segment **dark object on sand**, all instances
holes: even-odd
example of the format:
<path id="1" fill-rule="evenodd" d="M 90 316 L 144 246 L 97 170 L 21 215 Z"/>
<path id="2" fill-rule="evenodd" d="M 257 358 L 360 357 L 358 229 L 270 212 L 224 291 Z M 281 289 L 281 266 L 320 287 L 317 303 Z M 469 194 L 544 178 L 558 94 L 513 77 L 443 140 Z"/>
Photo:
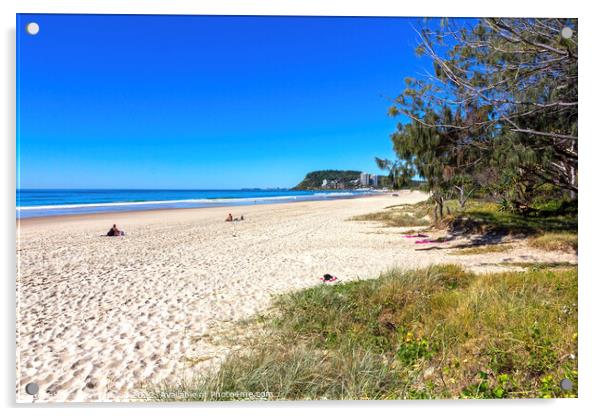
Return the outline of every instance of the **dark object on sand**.
<path id="1" fill-rule="evenodd" d="M 322 280 L 324 282 L 329 282 L 336 281 L 337 279 L 337 277 L 329 274 L 325 274 L 320 280 Z"/>
<path id="2" fill-rule="evenodd" d="M 107 236 L 124 236 L 125 234 L 125 233 L 117 228 L 116 224 L 114 224 L 112 228 L 108 231 Z"/>
<path id="3" fill-rule="evenodd" d="M 446 243 L 447 241 L 447 240 L 439 238 L 437 239 L 427 239 L 419 240 L 415 241 L 415 244 L 433 244 Z"/>
<path id="4" fill-rule="evenodd" d="M 429 236 L 425 234 L 421 234 L 409 235 L 407 234 L 402 236 L 404 238 L 428 238 Z"/>
<path id="5" fill-rule="evenodd" d="M 397 197 L 400 195 L 396 193 L 393 193 L 392 195 L 393 197 Z"/>

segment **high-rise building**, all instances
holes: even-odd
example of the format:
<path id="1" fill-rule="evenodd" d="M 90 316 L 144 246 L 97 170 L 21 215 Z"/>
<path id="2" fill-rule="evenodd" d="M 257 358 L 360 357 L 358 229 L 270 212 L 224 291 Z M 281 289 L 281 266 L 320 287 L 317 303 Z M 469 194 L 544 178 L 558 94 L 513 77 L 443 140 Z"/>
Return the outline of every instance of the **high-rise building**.
<path id="1" fill-rule="evenodd" d="M 370 174 L 368 173 L 361 173 L 360 176 L 360 185 L 365 186 L 369 186 L 370 184 Z"/>
<path id="2" fill-rule="evenodd" d="M 379 179 L 379 175 L 373 174 L 370 175 L 370 179 L 369 181 L 372 186 L 377 187 L 378 185 Z"/>

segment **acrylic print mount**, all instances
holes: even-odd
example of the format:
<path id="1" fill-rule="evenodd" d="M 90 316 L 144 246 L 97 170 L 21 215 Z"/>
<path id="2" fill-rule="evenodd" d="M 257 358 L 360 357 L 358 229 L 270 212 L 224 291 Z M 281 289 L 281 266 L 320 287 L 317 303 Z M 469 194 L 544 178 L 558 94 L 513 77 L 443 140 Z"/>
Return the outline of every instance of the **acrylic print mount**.
<path id="1" fill-rule="evenodd" d="M 470 19 L 93 15 L 17 15 L 17 349 L 16 394 L 18 402 L 407 399 L 577 397 L 578 25 L 576 19 Z"/>

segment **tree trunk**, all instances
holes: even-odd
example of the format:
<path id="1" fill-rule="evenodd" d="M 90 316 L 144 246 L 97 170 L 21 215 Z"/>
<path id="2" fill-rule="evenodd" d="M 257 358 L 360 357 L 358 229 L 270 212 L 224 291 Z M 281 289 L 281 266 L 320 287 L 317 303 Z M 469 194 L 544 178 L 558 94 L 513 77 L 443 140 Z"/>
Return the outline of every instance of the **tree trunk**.
<path id="1" fill-rule="evenodd" d="M 458 190 L 459 188 L 459 203 L 461 208 L 464 209 L 465 203 L 466 202 L 464 190 L 464 186 L 457 187 Z"/>
<path id="2" fill-rule="evenodd" d="M 444 199 L 440 196 L 436 196 L 432 198 L 435 203 L 434 209 L 434 213 L 435 221 L 436 224 L 441 220 L 443 219 Z"/>
<path id="3" fill-rule="evenodd" d="M 576 162 L 572 162 L 570 166 L 569 171 L 570 180 L 570 184 L 573 189 L 570 190 L 570 198 L 573 200 L 577 199 L 577 193 L 576 189 L 578 189 L 577 176 L 577 171 Z M 577 142 L 573 141 L 571 145 L 571 149 L 576 155 L 577 151 Z"/>

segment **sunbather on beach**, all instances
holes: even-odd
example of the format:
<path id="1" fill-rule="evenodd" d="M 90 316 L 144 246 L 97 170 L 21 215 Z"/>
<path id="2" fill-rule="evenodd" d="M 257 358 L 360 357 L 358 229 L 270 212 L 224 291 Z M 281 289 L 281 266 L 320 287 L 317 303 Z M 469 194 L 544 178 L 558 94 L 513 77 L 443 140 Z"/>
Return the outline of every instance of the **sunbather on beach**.
<path id="1" fill-rule="evenodd" d="M 230 213 L 229 213 L 225 221 L 228 222 L 232 222 L 233 220 L 232 214 Z"/>
<path id="2" fill-rule="evenodd" d="M 107 236 L 120 236 L 125 235 L 125 233 L 117 228 L 116 224 L 113 224 L 112 228 L 108 231 Z"/>

